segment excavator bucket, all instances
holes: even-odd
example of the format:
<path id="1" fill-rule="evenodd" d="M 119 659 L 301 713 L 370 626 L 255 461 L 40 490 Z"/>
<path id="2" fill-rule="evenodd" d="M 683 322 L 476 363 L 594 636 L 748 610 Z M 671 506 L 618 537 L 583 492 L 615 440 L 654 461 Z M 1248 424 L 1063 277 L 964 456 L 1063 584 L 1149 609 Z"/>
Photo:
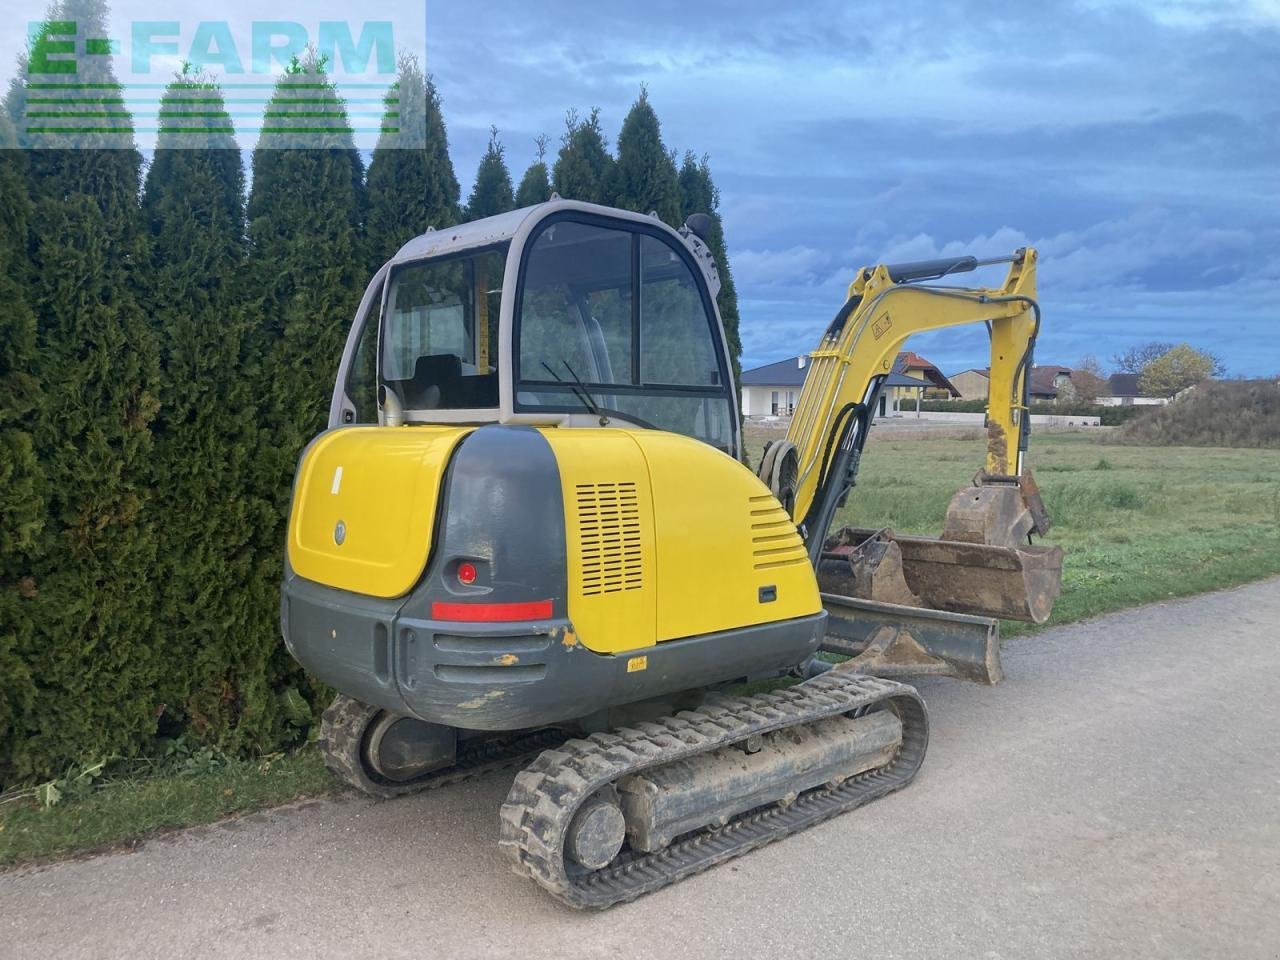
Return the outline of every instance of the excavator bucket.
<path id="1" fill-rule="evenodd" d="M 824 559 L 845 560 L 849 573 L 825 563 L 819 577 L 821 590 L 872 600 L 885 600 L 942 611 L 1038 623 L 1047 621 L 1059 592 L 1063 553 L 1061 547 L 1005 547 L 896 534 L 892 531 L 845 528 L 835 536 L 844 544 L 830 544 L 824 551 Z M 883 560 L 873 567 L 871 557 L 877 553 L 892 558 L 887 566 Z"/>
<path id="2" fill-rule="evenodd" d="M 979 475 L 972 486 L 960 490 L 951 501 L 942 538 L 900 535 L 888 530 L 845 528 L 825 542 L 819 577 L 824 592 L 961 614 L 1042 623 L 1048 619 L 1061 586 L 1062 548 L 1027 545 L 1031 533 L 1044 533 L 1050 525 L 1033 478 L 1028 473 L 1019 478 L 993 478 Z"/>

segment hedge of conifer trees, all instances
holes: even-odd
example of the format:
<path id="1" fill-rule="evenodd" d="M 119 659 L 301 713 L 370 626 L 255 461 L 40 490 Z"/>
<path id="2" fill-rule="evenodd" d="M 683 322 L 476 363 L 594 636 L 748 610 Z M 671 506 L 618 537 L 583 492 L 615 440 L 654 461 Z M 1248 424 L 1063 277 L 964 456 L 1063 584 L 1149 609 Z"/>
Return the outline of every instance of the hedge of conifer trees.
<path id="1" fill-rule="evenodd" d="M 691 212 L 710 212 L 724 285 L 719 304 L 738 364 L 738 315 L 711 173 L 705 158 L 668 151 L 647 93 L 640 91 L 610 154 L 599 111 L 570 113 L 559 151 L 549 165 L 544 137 L 516 189 L 495 128 L 464 207 L 450 158 L 439 95 L 415 61 L 405 59 L 395 88 L 402 114 L 421 126 L 384 133 L 366 168 L 322 61 L 310 59 L 281 76 L 269 109 L 287 115 L 290 84 L 303 83 L 338 116 L 323 135 L 292 144 L 288 132 L 265 133 L 252 158 L 251 187 L 232 134 L 206 132 L 193 150 L 191 124 L 162 133 L 148 164 L 127 135 L 83 149 L 0 149 L 0 710 L 0 788 L 60 774 L 69 764 L 153 752 L 160 737 L 187 736 L 229 752 L 269 751 L 302 739 L 327 696 L 291 660 L 278 638 L 278 589 L 292 473 L 303 445 L 322 428 L 343 339 L 370 272 L 422 231 L 560 196 L 652 211 L 676 226 Z M 165 110 L 178 114 L 195 88 L 208 130 L 230 127 L 217 82 L 184 74 L 165 91 Z M 15 146 L 26 93 L 21 69 L 0 110 L 0 147 Z M 66 0 L 83 22 L 102 15 L 99 0 Z M 108 64 L 97 81 L 115 84 Z"/>

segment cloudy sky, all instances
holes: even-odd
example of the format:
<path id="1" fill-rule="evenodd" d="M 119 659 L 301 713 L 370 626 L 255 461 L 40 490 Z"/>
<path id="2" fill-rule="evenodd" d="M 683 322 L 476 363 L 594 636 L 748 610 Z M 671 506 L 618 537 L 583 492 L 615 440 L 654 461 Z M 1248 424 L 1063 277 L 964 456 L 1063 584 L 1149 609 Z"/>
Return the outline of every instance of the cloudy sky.
<path id="1" fill-rule="evenodd" d="M 426 62 L 439 84 L 464 197 L 492 124 L 498 124 L 516 178 L 532 158 L 537 134 L 559 139 L 566 109 L 601 108 L 606 130 L 613 138 L 641 83 L 647 84 L 669 147 L 711 155 L 743 314 L 744 366 L 767 363 L 807 349 L 842 301 L 848 280 L 859 265 L 964 252 L 993 256 L 1030 243 L 1042 251 L 1041 297 L 1046 319 L 1037 361 L 1072 364 L 1091 353 L 1106 362 L 1127 345 L 1146 340 L 1186 340 L 1221 354 L 1233 374 L 1280 373 L 1280 0 L 1046 0 L 1022 5 L 940 0 L 781 4 L 776 0 L 605 2 L 427 0 Z M 215 10 L 201 5 L 119 0 L 111 19 L 287 16 L 289 5 L 226 0 Z M 910 344 L 949 372 L 984 363 L 985 334 L 978 330 L 921 336 Z M 398 24 L 422 23 L 421 1 L 363 0 L 359 16 L 394 14 Z M 0 57 L 10 64 L 21 37 L 11 30 L 0 42 Z M 335 15 L 352 16 L 349 1 L 316 0 Z M 46 4 L 17 0 L 35 18 Z"/>
<path id="2" fill-rule="evenodd" d="M 859 264 L 960 253 L 1001 254 L 1030 243 L 1040 249 L 1045 330 L 1037 360 L 1072 364 L 1091 352 L 1104 361 L 1136 340 L 1186 340 L 1221 353 L 1233 373 L 1272 374 L 1280 367 L 1280 0 L 1163 2 L 1115 0 L 997 4 L 977 2 L 690 2 L 492 4 L 481 18 L 471 2 L 430 2 L 427 23 L 428 64 L 441 87 L 458 173 L 469 181 L 492 123 L 499 125 L 515 175 L 532 159 L 534 135 L 562 131 L 564 109 L 598 106 L 613 137 L 641 82 L 647 83 L 669 147 L 711 154 L 743 313 L 744 366 L 766 363 L 807 349 L 842 301 L 848 281 Z M 985 332 L 921 336 L 911 344 L 950 372 L 984 362 Z"/>

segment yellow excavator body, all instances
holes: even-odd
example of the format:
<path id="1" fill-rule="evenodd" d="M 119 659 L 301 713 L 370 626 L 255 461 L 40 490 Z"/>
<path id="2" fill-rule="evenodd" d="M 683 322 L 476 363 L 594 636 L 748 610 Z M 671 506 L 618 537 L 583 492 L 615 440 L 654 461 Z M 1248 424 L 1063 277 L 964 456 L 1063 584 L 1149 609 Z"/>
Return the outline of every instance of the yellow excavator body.
<path id="1" fill-rule="evenodd" d="M 327 429 L 303 453 L 295 479 L 280 607 L 285 646 L 312 675 L 340 691 L 323 717 L 320 740 L 328 768 L 364 793 L 390 798 L 521 765 L 499 814 L 499 844 L 515 869 L 570 906 L 595 909 L 626 901 L 910 784 L 928 743 L 928 715 L 919 693 L 891 678 L 928 675 L 999 681 L 999 615 L 1043 622 L 1059 589 L 1061 549 L 1028 544 L 1048 529 L 1048 516 L 1025 460 L 1030 430 L 1027 390 L 1039 321 L 1033 249 L 985 262 L 971 257 L 863 268 L 816 346 L 790 428 L 748 465 L 728 343 L 715 301 L 720 287 L 707 216 L 693 216 L 678 232 L 651 216 L 560 199 L 415 238 L 372 278 L 340 362 Z M 870 522 L 832 532 L 837 513 L 853 499 L 860 456 L 897 352 L 915 332 L 982 322 L 991 334 L 991 383 L 984 455 L 973 484 L 955 495 L 938 538 L 901 537 Z M 1005 264 L 1004 282 L 980 289 L 937 285 L 956 273 Z M 847 658 L 836 667 L 820 651 Z"/>
<path id="2" fill-rule="evenodd" d="M 822 609 L 815 576 L 794 523 L 766 487 L 739 462 L 705 444 L 679 435 L 632 429 L 581 430 L 541 428 L 558 468 L 563 503 L 568 613 L 576 642 L 599 654 L 635 653 L 657 643 L 818 614 Z M 452 450 L 475 428 L 426 426 L 400 430 L 357 428 L 326 433 L 306 451 L 299 466 L 289 529 L 289 560 L 297 575 L 332 588 L 380 598 L 403 596 L 420 580 L 430 558 L 444 471 Z M 497 571 L 498 576 L 518 576 L 518 571 Z"/>

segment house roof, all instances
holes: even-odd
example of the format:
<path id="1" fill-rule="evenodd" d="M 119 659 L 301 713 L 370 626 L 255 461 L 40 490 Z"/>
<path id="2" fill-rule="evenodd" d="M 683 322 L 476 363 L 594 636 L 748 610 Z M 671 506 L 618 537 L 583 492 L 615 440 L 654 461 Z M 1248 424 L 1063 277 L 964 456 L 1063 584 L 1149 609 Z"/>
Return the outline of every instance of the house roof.
<path id="1" fill-rule="evenodd" d="M 886 379 L 883 385 L 887 387 L 922 389 L 931 386 L 930 382 L 907 376 L 895 369 Z"/>
<path id="2" fill-rule="evenodd" d="M 808 356 L 799 356 L 743 371 L 740 379 L 743 386 L 797 387 L 802 386 L 809 368 Z M 920 387 L 923 381 L 903 375 L 906 369 L 919 370 L 925 377 L 924 384 L 947 390 L 954 396 L 960 396 L 959 392 L 934 364 L 910 351 L 898 354 L 887 387 Z"/>
<path id="3" fill-rule="evenodd" d="M 974 373 L 989 379 L 990 377 L 990 367 L 985 367 L 983 368 L 968 368 L 951 375 L 953 379 L 967 373 Z"/>
<path id="4" fill-rule="evenodd" d="M 1071 376 L 1072 371 L 1069 367 L 1049 364 L 1051 365 L 1038 365 L 1032 368 L 1029 391 L 1032 396 L 1054 398 L 1058 396 L 1057 378 L 1062 375 Z"/>
<path id="5" fill-rule="evenodd" d="M 899 354 L 894 364 L 893 373 L 904 374 L 908 370 L 916 370 L 922 373 L 926 379 L 931 385 L 949 392 L 952 396 L 957 397 L 961 395 L 948 378 L 933 364 L 914 352 L 908 351 Z M 891 386 L 908 386 L 912 384 L 887 384 Z"/>
<path id="6" fill-rule="evenodd" d="M 1106 388 L 1106 395 L 1122 397 L 1136 397 L 1142 395 L 1139 386 L 1139 375 L 1131 373 L 1115 373 L 1108 378 Z"/>
<path id="7" fill-rule="evenodd" d="M 751 369 L 742 372 L 740 380 L 743 385 L 774 386 L 799 386 L 803 385 L 809 366 L 807 355 L 787 359 Z"/>

